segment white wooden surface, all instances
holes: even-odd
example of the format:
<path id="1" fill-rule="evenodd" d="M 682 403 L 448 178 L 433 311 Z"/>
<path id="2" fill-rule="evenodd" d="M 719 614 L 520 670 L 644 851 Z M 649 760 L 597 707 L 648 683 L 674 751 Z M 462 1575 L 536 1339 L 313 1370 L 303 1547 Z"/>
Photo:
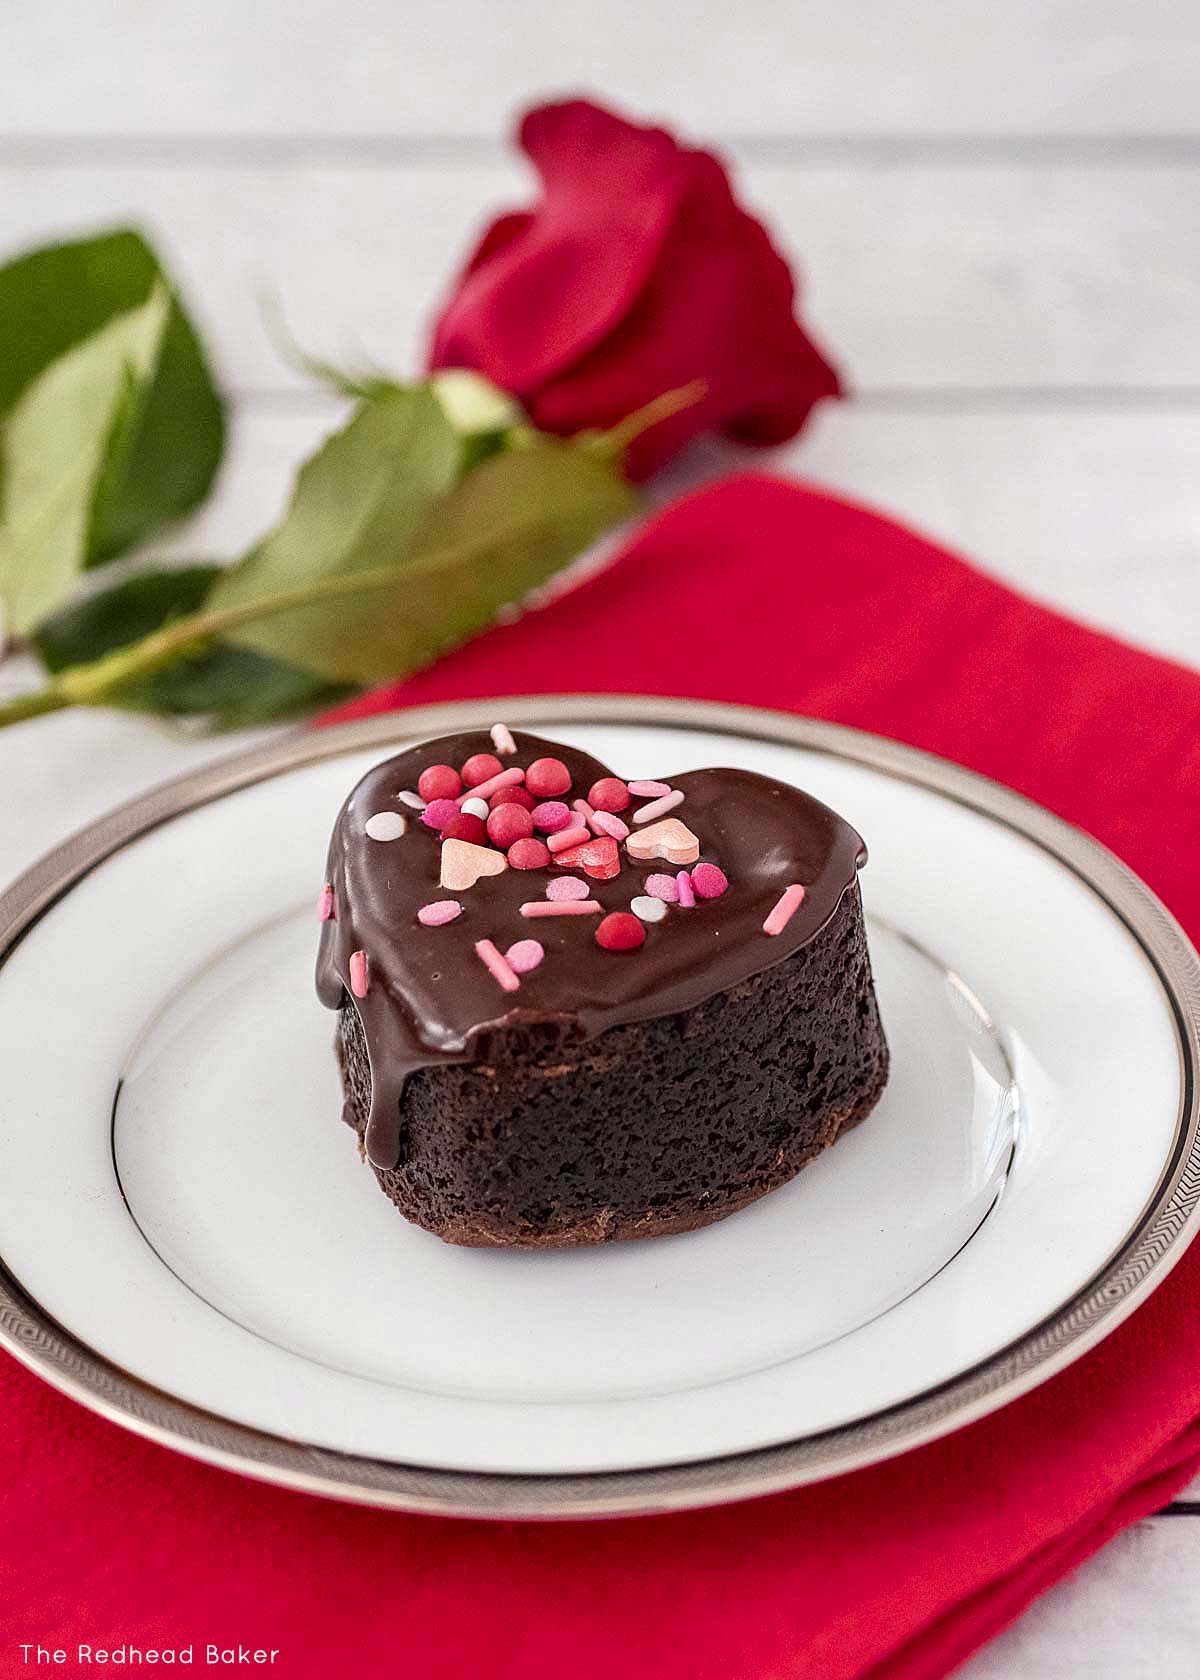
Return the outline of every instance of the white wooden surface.
<path id="1" fill-rule="evenodd" d="M 1200 10 L 1182 0 L 696 0 L 685 10 L 648 0 L 564 0 L 413 7 L 393 0 L 207 0 L 7 1 L 0 53 L 0 250 L 124 218 L 150 224 L 171 256 L 237 403 L 230 459 L 212 507 L 161 546 L 170 553 L 235 554 L 281 507 L 294 464 L 340 412 L 280 364 L 261 326 L 259 297 L 275 295 L 303 344 L 326 355 L 413 367 L 433 303 L 485 215 L 528 190 L 522 169 L 500 142 L 513 109 L 542 91 L 587 87 L 726 150 L 743 187 L 805 272 L 805 314 L 852 378 L 854 401 L 828 406 L 778 464 L 870 500 L 939 536 L 1036 595 L 1193 664 L 1200 655 Z M 963 1669 L 974 1680 L 1189 1680 L 1200 1671 L 1200 1515 L 1153 1518 L 1119 1539 Z M 0 739 L 0 879 L 116 801 L 229 746 L 188 740 L 147 722 L 99 714 L 46 719 Z M 0 665 L 0 691 L 27 679 L 20 661 Z M 677 484 L 705 469 L 703 451 L 675 475 Z"/>

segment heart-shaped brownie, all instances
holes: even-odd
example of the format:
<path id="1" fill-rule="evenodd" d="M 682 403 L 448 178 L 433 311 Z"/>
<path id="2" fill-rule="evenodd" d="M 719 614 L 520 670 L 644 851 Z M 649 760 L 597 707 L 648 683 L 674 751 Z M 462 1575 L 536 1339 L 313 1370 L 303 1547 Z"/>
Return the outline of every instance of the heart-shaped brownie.
<path id="1" fill-rule="evenodd" d="M 352 792 L 336 822 L 323 894 L 317 985 L 322 1002 L 342 1011 L 339 1037 L 349 1118 L 386 1190 L 407 1214 L 452 1241 L 545 1244 L 686 1228 L 727 1213 L 787 1177 L 875 1102 L 886 1074 L 886 1050 L 874 1003 L 856 880 L 866 849 L 852 827 L 800 789 L 739 769 L 704 769 L 649 782 L 626 782 L 586 752 L 498 727 L 423 743 L 373 768 Z"/>

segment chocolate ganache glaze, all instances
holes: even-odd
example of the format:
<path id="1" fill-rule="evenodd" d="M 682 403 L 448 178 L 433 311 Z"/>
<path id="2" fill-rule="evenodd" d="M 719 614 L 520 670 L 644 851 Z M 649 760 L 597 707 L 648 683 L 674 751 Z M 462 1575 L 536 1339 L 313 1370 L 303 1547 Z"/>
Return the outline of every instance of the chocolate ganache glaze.
<path id="1" fill-rule="evenodd" d="M 332 835 L 326 879 L 332 890 L 332 912 L 322 925 L 316 977 L 319 999 L 333 1010 L 352 1001 L 361 1022 L 371 1064 L 372 1092 L 365 1146 L 374 1167 L 394 1167 L 400 1148 L 400 1099 L 407 1076 L 422 1066 L 475 1060 L 474 1045 L 485 1036 L 537 1022 L 573 1039 L 593 1037 L 618 1024 L 682 1012 L 791 956 L 826 927 L 867 856 L 864 842 L 840 816 L 799 789 L 741 769 L 711 768 L 662 778 L 685 799 L 673 812 L 700 841 L 700 860 L 718 864 L 728 878 L 728 890 L 687 910 L 672 905 L 664 919 L 645 928 L 645 943 L 633 951 L 605 951 L 595 940 L 600 915 L 525 919 L 521 904 L 543 898 L 552 877 L 580 875 L 606 912 L 626 909 L 652 873 L 676 871 L 668 861 L 637 862 L 620 845 L 620 873 L 610 880 L 590 879 L 579 868 L 507 869 L 457 893 L 439 886 L 441 839 L 397 798 L 416 787 L 421 771 L 438 763 L 458 767 L 475 754 L 495 751 L 489 733 L 475 730 L 415 746 L 368 771 L 346 800 Z M 584 751 L 516 732 L 517 754 L 501 758 L 502 765 L 526 768 L 538 758 L 555 757 L 568 767 L 573 783 L 562 799 L 585 798 L 595 781 L 615 773 Z M 545 948 L 545 959 L 511 992 L 504 991 L 475 951 L 476 941 L 491 939 L 500 950 L 535 936 Z M 800 907 L 777 936 L 765 934 L 762 923 L 788 887 L 797 882 L 806 888 Z M 456 897 L 464 912 L 448 925 L 427 927 L 416 919 L 422 905 Z M 366 833 L 367 820 L 384 811 L 406 816 L 406 831 L 395 840 L 374 840 Z M 351 997 L 351 956 L 366 955 L 368 982 L 365 995 Z M 635 798 L 621 816 L 636 831 L 632 817 L 650 800 Z"/>

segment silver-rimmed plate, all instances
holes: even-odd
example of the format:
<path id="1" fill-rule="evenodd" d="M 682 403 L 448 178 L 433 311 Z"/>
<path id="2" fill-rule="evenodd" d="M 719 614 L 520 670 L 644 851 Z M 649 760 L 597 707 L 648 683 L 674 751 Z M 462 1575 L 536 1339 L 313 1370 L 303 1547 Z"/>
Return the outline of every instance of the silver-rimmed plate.
<path id="1" fill-rule="evenodd" d="M 367 1502 L 476 1515 L 566 1516 L 672 1508 L 746 1496 L 860 1467 L 977 1419 L 1052 1374 L 1107 1334 L 1163 1278 L 1194 1233 L 1200 1187 L 1194 1069 L 1200 1041 L 1200 964 L 1183 934 L 1149 890 L 1103 848 L 1018 796 L 924 753 L 832 725 L 734 707 L 588 696 L 435 707 L 290 739 L 163 787 L 76 836 L 0 898 L 0 1335 L 16 1356 L 79 1401 L 142 1434 L 254 1476 Z M 363 767 L 407 740 L 502 718 L 583 744 L 632 775 L 731 761 L 801 783 L 842 811 L 871 844 L 863 889 L 894 1071 L 877 1113 L 785 1189 L 705 1232 L 590 1251 L 536 1255 L 452 1250 L 402 1222 L 380 1195 L 341 1124 L 328 1018 L 311 997 L 312 899 L 336 807 Z"/>

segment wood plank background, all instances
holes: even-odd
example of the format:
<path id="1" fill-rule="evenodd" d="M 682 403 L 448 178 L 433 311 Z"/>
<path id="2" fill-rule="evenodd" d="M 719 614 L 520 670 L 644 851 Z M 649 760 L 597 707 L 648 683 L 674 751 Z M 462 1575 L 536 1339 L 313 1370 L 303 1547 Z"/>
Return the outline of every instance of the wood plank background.
<path id="1" fill-rule="evenodd" d="M 210 508 L 159 546 L 172 554 L 234 555 L 280 511 L 295 466 L 341 412 L 282 363 L 263 326 L 262 298 L 273 298 L 306 348 L 334 359 L 417 368 L 432 306 L 486 216 L 530 192 L 527 174 L 503 141 L 514 110 L 546 90 L 590 89 L 721 149 L 803 276 L 805 317 L 850 378 L 852 401 L 828 405 L 778 464 L 894 511 L 1032 592 L 1148 645 L 1200 663 L 1200 8 L 1190 0 L 695 0 L 685 9 L 648 0 L 564 0 L 418 7 L 399 0 L 208 0 L 8 0 L 0 27 L 0 251 L 115 222 L 137 221 L 160 239 L 203 327 L 235 405 L 231 457 Z M 1161 1517 L 1124 1536 L 966 1667 L 973 1680 L 1177 1680 L 1200 1673 L 1200 1521 Z M 101 715 L 49 718 L 0 742 L 7 798 L 0 801 L 0 875 L 8 876 L 80 821 L 229 745 L 184 741 L 145 721 Z M 700 449 L 671 476 L 662 494 L 714 468 L 714 453 Z M 25 666 L 0 666 L 0 688 L 28 680 Z"/>

